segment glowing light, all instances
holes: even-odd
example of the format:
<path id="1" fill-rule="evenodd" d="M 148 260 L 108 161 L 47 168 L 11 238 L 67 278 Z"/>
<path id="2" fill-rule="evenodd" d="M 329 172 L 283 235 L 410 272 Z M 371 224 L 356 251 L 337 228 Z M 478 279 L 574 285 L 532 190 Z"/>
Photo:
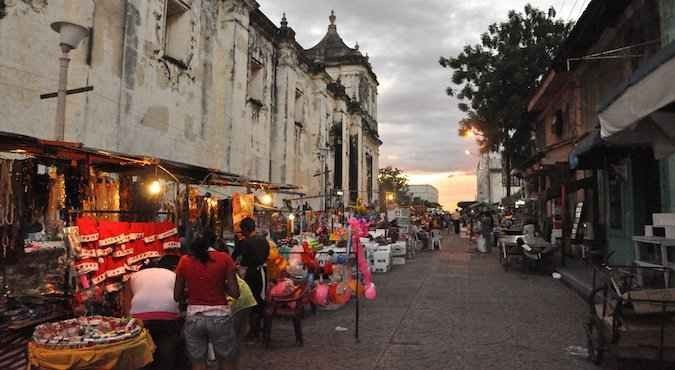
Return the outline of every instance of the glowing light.
<path id="1" fill-rule="evenodd" d="M 468 150 L 465 150 L 465 154 L 468 156 L 472 155 L 471 154 L 470 150 L 466 149 Z"/>
<path id="2" fill-rule="evenodd" d="M 161 185 L 159 181 L 157 180 L 155 180 L 149 185 L 148 190 L 151 195 L 158 195 L 161 191 Z"/>
<path id="3" fill-rule="evenodd" d="M 292 221 L 295 220 L 295 216 L 294 214 L 290 214 L 288 217 L 288 219 Z"/>
<path id="4" fill-rule="evenodd" d="M 386 196 L 386 200 L 389 201 L 393 201 L 394 199 L 394 194 L 392 193 L 387 193 Z"/>
<path id="5" fill-rule="evenodd" d="M 206 199 L 207 205 L 211 208 L 215 208 L 218 204 L 218 200 L 214 198 L 208 198 Z"/>
<path id="6" fill-rule="evenodd" d="M 273 201 L 273 200 L 272 196 L 268 193 L 265 193 L 260 199 L 261 203 L 265 205 L 271 205 Z"/>
<path id="7" fill-rule="evenodd" d="M 23 149 L 14 149 L 16 150 L 11 150 L 12 153 L 21 154 L 27 153 L 27 151 Z"/>
<path id="8" fill-rule="evenodd" d="M 341 190 L 339 190 L 335 193 L 339 196 L 343 196 L 344 194 L 345 193 Z"/>

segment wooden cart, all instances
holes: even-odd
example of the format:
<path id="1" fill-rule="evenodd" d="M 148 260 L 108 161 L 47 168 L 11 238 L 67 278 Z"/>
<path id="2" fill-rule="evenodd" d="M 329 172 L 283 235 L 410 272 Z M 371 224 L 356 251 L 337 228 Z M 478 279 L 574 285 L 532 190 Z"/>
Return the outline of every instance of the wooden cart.
<path id="1" fill-rule="evenodd" d="M 666 288 L 663 281 L 669 281 L 672 269 L 662 267 L 628 266 L 614 266 L 607 265 L 594 268 L 593 289 L 588 301 L 590 310 L 589 320 L 585 324 L 588 343 L 589 359 L 598 365 L 602 363 L 606 354 L 612 354 L 618 361 L 628 359 L 653 361 L 658 364 L 657 368 L 664 368 L 665 364 L 675 361 L 675 289 Z"/>

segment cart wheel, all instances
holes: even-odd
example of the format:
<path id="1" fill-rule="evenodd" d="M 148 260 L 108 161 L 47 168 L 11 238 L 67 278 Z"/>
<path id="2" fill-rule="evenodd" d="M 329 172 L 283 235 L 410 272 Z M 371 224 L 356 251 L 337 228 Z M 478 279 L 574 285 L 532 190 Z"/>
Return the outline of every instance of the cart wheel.
<path id="1" fill-rule="evenodd" d="M 587 342 L 588 352 L 588 359 L 592 362 L 597 365 L 601 365 L 603 361 L 603 358 L 605 350 L 605 339 L 603 335 L 600 331 L 596 322 L 592 318 L 586 325 Z"/>

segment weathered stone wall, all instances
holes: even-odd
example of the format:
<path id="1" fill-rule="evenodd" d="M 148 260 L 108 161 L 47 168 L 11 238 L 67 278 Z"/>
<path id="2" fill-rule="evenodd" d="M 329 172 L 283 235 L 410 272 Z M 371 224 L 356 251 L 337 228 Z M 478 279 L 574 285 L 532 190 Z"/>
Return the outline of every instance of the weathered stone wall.
<path id="1" fill-rule="evenodd" d="M 333 189 L 334 158 L 328 149 L 330 129 L 335 122 L 342 122 L 344 143 L 348 143 L 350 133 L 360 136 L 359 153 L 349 153 L 348 144 L 343 152 L 343 189 L 348 190 L 348 155 L 359 155 L 359 191 L 366 191 L 365 154 L 373 155 L 376 174 L 379 143 L 363 133 L 363 126 L 377 117 L 377 83 L 365 67 L 357 65 L 332 67 L 324 72 L 315 70 L 304 60 L 294 39 L 278 40 L 275 25 L 252 23 L 251 13 L 258 7 L 254 0 L 129 0 L 92 2 L 75 0 L 9 0 L 0 27 L 0 129 L 50 140 L 55 138 L 55 99 L 39 100 L 39 94 L 56 91 L 58 79 L 59 35 L 49 28 L 52 21 L 67 20 L 92 28 L 92 35 L 71 53 L 68 89 L 92 85 L 94 91 L 67 96 L 66 140 L 109 151 L 151 156 L 223 170 L 258 180 L 299 185 L 306 194 L 317 195 L 324 193 L 322 170 L 325 155 L 329 173 L 327 189 Z M 333 94 L 327 86 L 339 79 L 346 86 L 346 96 Z M 355 112 L 348 107 L 348 100 L 358 101 L 364 112 Z"/>

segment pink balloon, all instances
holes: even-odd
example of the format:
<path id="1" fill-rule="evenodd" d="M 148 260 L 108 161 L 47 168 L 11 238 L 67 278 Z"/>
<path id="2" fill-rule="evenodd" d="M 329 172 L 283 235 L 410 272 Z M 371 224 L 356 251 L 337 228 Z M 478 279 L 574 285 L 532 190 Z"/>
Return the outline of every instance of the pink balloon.
<path id="1" fill-rule="evenodd" d="M 318 305 L 326 305 L 328 296 L 329 290 L 328 286 L 324 284 L 317 284 L 316 288 L 314 290 L 312 297 L 312 302 Z"/>
<path id="2" fill-rule="evenodd" d="M 366 299 L 371 300 L 375 300 L 377 295 L 375 285 L 374 283 L 371 283 L 368 288 L 367 287 L 364 293 Z"/>
<path id="3" fill-rule="evenodd" d="M 279 297 L 288 295 L 290 293 L 289 284 L 287 280 L 283 280 L 274 285 L 270 291 L 271 296 L 277 296 Z"/>

